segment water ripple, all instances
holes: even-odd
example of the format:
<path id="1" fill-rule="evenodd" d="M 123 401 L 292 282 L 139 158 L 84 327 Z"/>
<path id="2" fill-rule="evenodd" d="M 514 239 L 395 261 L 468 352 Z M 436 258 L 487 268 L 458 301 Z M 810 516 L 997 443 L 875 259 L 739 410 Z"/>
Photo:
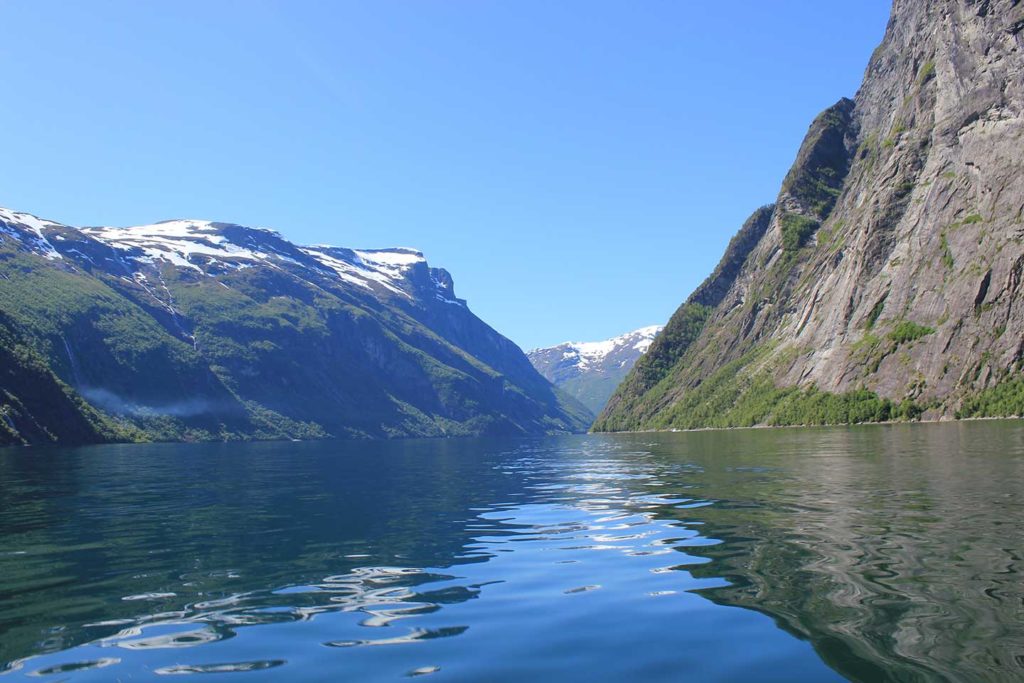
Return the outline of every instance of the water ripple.
<path id="1" fill-rule="evenodd" d="M 795 681 L 1014 681 L 1024 679 L 1024 590 L 1020 581 L 1024 538 L 1024 430 L 991 424 L 768 431 L 381 444 L 256 444 L 212 452 L 212 447 L 152 446 L 55 452 L 60 468 L 11 451 L 0 462 L 0 675 L 95 680 L 212 673 L 317 680 L 326 670 L 364 681 L 436 674 L 458 680 L 521 680 L 554 676 L 600 680 L 676 680 L 681 670 L 712 680 Z"/>

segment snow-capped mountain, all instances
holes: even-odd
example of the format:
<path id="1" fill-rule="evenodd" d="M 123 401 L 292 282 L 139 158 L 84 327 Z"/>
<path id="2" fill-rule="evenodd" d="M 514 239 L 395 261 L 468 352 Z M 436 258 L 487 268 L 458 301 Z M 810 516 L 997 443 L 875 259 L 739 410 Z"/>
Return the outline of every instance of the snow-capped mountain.
<path id="1" fill-rule="evenodd" d="M 662 327 L 657 325 L 642 328 L 607 340 L 595 342 L 565 342 L 556 346 L 529 351 L 527 355 L 536 369 L 551 382 L 579 400 L 595 413 L 599 413 L 618 384 L 625 376 L 640 356 L 645 353 Z"/>
<path id="2" fill-rule="evenodd" d="M 40 386 L 40 377 L 86 420 L 69 438 L 81 441 L 89 423 L 96 425 L 95 440 L 134 437 L 174 439 L 516 434 L 582 430 L 588 422 L 587 410 L 551 388 L 514 344 L 478 319 L 455 293 L 450 273 L 429 266 L 422 252 L 408 248 L 374 249 L 295 245 L 273 230 L 200 220 L 177 220 L 125 228 L 71 226 L 0 208 L 0 345 L 16 345 L 32 358 L 19 378 L 0 376 L 0 443 L 61 439 L 61 427 L 45 409 L 57 399 L 31 402 L 26 387 Z"/>
<path id="3" fill-rule="evenodd" d="M 408 248 L 376 249 L 353 249 L 324 245 L 305 247 L 293 245 L 274 230 L 196 220 L 174 220 L 154 224 L 123 228 L 83 228 L 81 232 L 118 250 L 124 258 L 137 264 L 165 262 L 205 274 L 217 274 L 225 269 L 242 269 L 260 265 L 276 268 L 297 267 L 312 268 L 373 292 L 398 294 L 410 299 L 421 292 L 416 285 L 434 285 L 438 300 L 465 306 L 465 301 L 454 299 L 450 276 L 440 269 L 430 269 L 422 252 Z M 58 234 L 56 240 L 65 239 Z"/>

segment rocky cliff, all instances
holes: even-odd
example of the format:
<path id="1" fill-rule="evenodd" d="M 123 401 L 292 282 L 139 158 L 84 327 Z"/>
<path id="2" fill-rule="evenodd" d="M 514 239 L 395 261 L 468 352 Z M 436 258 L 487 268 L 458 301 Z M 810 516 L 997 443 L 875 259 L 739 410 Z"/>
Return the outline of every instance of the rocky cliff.
<path id="1" fill-rule="evenodd" d="M 599 430 L 842 422 L 929 417 L 1014 414 L 1024 412 L 1024 383 L 1019 379 L 1024 348 L 1024 312 L 1020 304 L 1024 257 L 1024 56 L 1024 4 L 1017 0 L 896 0 L 884 39 L 870 59 L 861 88 L 853 100 L 842 99 L 815 119 L 774 204 L 758 210 L 736 236 L 716 271 L 675 314 L 666 329 L 615 394 L 595 425 Z"/>
<path id="2" fill-rule="evenodd" d="M 128 228 L 77 228 L 0 208 L 0 444 L 150 439 L 316 438 L 542 434 L 585 430 L 591 417 L 587 410 L 555 389 L 533 369 L 522 350 L 477 318 L 455 292 L 449 272 L 429 266 L 422 254 L 412 249 L 359 250 L 336 247 L 295 245 L 273 231 L 205 221 L 174 221 Z"/>

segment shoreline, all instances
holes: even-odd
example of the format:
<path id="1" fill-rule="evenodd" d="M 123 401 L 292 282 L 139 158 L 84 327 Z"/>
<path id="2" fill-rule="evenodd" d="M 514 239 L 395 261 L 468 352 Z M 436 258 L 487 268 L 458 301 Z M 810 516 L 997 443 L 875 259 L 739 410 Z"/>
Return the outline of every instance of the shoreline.
<path id="1" fill-rule="evenodd" d="M 611 431 L 587 431 L 587 435 L 648 434 L 686 433 L 718 431 L 758 430 L 808 428 L 852 427 L 886 425 L 938 424 L 943 423 L 963 423 L 981 421 L 1000 421 L 1023 420 L 1024 416 L 1018 415 L 1011 416 L 993 416 L 958 418 L 942 417 L 935 419 L 874 421 L 866 422 L 822 424 L 795 424 L 779 425 L 761 424 L 746 426 L 714 427 L 680 428 L 633 430 Z"/>

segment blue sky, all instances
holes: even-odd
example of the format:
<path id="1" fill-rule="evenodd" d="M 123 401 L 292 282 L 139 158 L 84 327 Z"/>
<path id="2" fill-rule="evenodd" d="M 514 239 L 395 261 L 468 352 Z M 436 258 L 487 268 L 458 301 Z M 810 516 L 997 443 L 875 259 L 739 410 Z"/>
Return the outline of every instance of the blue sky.
<path id="1" fill-rule="evenodd" d="M 276 228 L 293 241 L 360 247 L 416 246 L 433 265 L 448 268 L 474 312 L 526 349 L 567 340 L 596 340 L 665 320 L 716 263 L 729 239 L 753 208 L 772 201 L 812 117 L 842 96 L 853 96 L 888 18 L 889 0 L 815 0 L 718 2 L 585 0 L 380 0 L 354 2 L 187 0 L 177 2 L 0 0 L 2 105 L 0 109 L 0 204 L 76 225 L 131 225 L 173 218 L 205 218 Z"/>

